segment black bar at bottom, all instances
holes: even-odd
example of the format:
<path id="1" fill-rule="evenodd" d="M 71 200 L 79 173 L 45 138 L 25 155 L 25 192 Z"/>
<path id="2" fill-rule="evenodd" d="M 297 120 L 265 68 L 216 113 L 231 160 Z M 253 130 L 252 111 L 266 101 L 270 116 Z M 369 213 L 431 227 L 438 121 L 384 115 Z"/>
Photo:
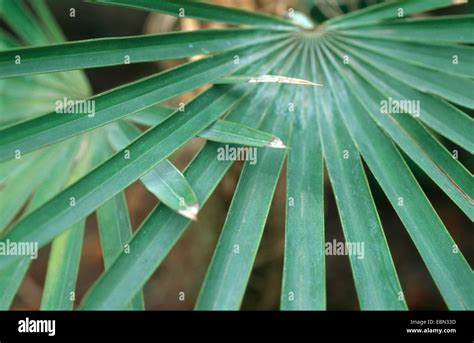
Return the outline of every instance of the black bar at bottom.
<path id="1" fill-rule="evenodd" d="M 474 332 L 472 328 L 473 323 L 472 312 L 386 312 L 378 311 L 348 312 L 343 311 L 309 312 L 229 312 L 212 311 L 200 312 L 154 311 L 137 312 L 125 311 L 76 311 L 72 312 L 58 311 L 30 312 L 16 311 L 0 312 L 0 339 L 2 343 L 12 342 L 18 339 L 39 337 L 52 339 L 69 336 L 81 337 L 104 336 L 187 336 L 247 336 L 251 335 L 292 336 L 299 335 L 329 337 L 343 336 L 350 337 L 362 336 L 367 337 L 398 337 L 406 339 L 427 339 L 431 341 L 445 341 L 454 342 L 463 337 L 471 343 Z M 52 330 L 52 320 L 54 320 L 54 336 Z"/>

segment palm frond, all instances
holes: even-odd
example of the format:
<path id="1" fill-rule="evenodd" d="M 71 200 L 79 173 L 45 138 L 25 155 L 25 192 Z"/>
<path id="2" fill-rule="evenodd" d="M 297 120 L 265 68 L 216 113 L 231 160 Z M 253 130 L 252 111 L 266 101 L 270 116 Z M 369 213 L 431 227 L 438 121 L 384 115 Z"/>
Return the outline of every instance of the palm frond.
<path id="1" fill-rule="evenodd" d="M 467 111 L 473 109 L 473 15 L 418 17 L 409 16 L 459 3 L 449 0 L 385 2 L 346 13 L 350 8 L 333 4 L 318 15 L 331 18 L 315 26 L 301 14 L 292 20 L 198 1 L 100 0 L 92 2 L 170 14 L 178 17 L 233 24 L 231 28 L 65 42 L 65 37 L 43 1 L 30 2 L 4 0 L 1 15 L 15 35 L 0 31 L 0 86 L 2 90 L 0 129 L 0 242 L 36 242 L 41 248 L 52 242 L 41 309 L 73 309 L 86 217 L 96 211 L 105 269 L 79 305 L 81 309 L 144 309 L 143 287 L 191 223 L 236 159 L 218 159 L 218 152 L 225 148 L 244 148 L 255 153 L 255 159 L 246 159 L 228 213 L 195 306 L 198 310 L 241 308 L 279 178 L 286 167 L 286 211 L 284 257 L 280 305 L 281 310 L 323 309 L 327 308 L 324 179 L 325 166 L 336 202 L 346 244 L 363 244 L 364 255 L 350 254 L 349 260 L 361 310 L 407 310 L 407 305 L 367 175 L 373 175 L 408 232 L 449 309 L 474 309 L 474 277 L 471 268 L 407 163 L 413 161 L 469 219 L 474 220 L 474 180 L 471 172 L 445 148 L 444 138 L 473 154 L 473 120 Z M 94 96 L 82 69 L 198 56 L 206 56 Z M 0 255 L 0 309 L 9 308 L 31 262 L 27 256 Z M 124 190 L 138 180 L 161 201 L 132 235 Z M 204 145 L 182 173 L 167 159 L 196 136 L 206 139 Z M 58 113 L 55 102 L 64 98 L 94 103 L 94 113 Z M 162 102 L 209 85 L 190 101 L 173 109 Z M 393 100 L 414 106 L 387 112 L 382 107 Z"/>

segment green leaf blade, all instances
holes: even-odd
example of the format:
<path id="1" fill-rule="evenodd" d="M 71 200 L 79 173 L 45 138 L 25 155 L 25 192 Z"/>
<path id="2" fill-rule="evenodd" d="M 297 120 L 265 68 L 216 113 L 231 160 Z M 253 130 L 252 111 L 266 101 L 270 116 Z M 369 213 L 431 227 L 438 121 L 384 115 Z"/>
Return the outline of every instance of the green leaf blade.
<path id="1" fill-rule="evenodd" d="M 375 70 L 367 71 L 368 66 L 363 67 L 354 60 L 350 66 L 355 70 L 345 69 L 345 75 L 354 86 L 371 116 L 390 136 L 420 167 L 463 211 L 469 218 L 474 219 L 474 180 L 470 174 L 431 134 L 410 115 L 415 113 L 383 113 L 381 104 L 389 98 L 386 93 L 399 99 L 402 93 L 405 97 L 408 90 L 404 86 L 397 85 L 397 81 L 391 79 L 390 86 L 382 77 L 376 78 L 380 73 Z M 473 121 L 465 117 L 469 123 L 464 124 L 469 128 L 473 126 Z M 414 95 L 413 99 L 420 99 L 421 93 Z M 455 112 L 453 118 L 453 124 L 457 121 Z M 429 102 L 429 98 L 421 97 L 425 100 Z M 429 114 L 424 108 L 424 115 Z M 465 130 L 460 126 L 460 133 Z M 426 108 L 433 110 L 433 106 Z M 396 87 L 397 92 L 393 91 Z"/>
<path id="2" fill-rule="evenodd" d="M 456 1 L 450 0 L 432 0 L 428 1 L 424 0 L 410 0 L 408 1 L 391 1 L 378 4 L 356 11 L 350 13 L 343 16 L 333 18 L 327 21 L 327 25 L 331 28 L 344 28 L 361 25 L 386 19 L 397 18 L 402 18 L 408 15 L 436 9 L 456 4 Z"/>
<path id="3" fill-rule="evenodd" d="M 181 66 L 115 89 L 94 97 L 87 99 L 87 112 L 81 107 L 76 107 L 87 113 L 53 113 L 0 130 L 0 161 L 13 158 L 16 150 L 25 153 L 82 133 L 101 126 L 162 101 L 198 87 L 228 73 L 235 71 L 257 61 L 282 47 L 282 43 L 277 44 L 273 43 L 241 50 L 237 49 L 226 53 L 192 62 Z M 240 56 L 238 64 L 233 61 L 236 54 Z"/>
<path id="4" fill-rule="evenodd" d="M 426 18 L 407 19 L 403 20 L 364 26 L 352 28 L 349 30 L 338 30 L 337 32 L 347 36 L 366 37 L 376 37 L 382 39 L 401 41 L 409 41 L 427 43 L 427 42 L 438 43 L 474 43 L 474 34 L 472 28 L 474 20 L 474 16 L 470 15 L 457 15 L 455 16 L 449 16 Z M 432 34 L 436 31 L 436 35 Z"/>
<path id="5" fill-rule="evenodd" d="M 254 148 L 255 157 L 248 156 L 237 185 L 223 228 L 195 306 L 196 310 L 236 310 L 240 308 L 255 259 L 273 196 L 284 161 L 287 152 L 273 149 Z M 289 85 L 282 85 L 274 100 L 270 111 L 271 115 L 266 117 L 262 124 L 262 131 L 271 132 L 285 140 L 289 140 L 291 136 L 291 120 L 299 113 L 292 113 L 290 104 L 295 96 L 296 88 Z M 294 64 L 298 57 L 304 56 L 301 47 L 292 53 L 285 66 L 293 72 L 297 69 Z M 304 68 L 302 63 L 299 68 Z"/>
<path id="6" fill-rule="evenodd" d="M 386 194 L 390 202 L 399 216 L 416 246 L 445 301 L 450 309 L 474 309 L 474 296 L 472 292 L 474 285 L 474 278 L 471 269 L 460 251 L 429 202 L 421 188 L 398 151 L 371 119 L 359 100 L 350 92 L 345 84 L 346 80 L 342 78 L 343 73 L 341 67 L 332 56 L 327 55 L 336 69 L 336 73 L 329 69 L 338 90 L 334 95 L 340 111 L 344 115 L 348 128 L 370 169 Z M 380 156 L 385 157 L 381 161 Z"/>
<path id="7" fill-rule="evenodd" d="M 74 225 L 55 239 L 52 244 L 46 277 L 41 304 L 41 310 L 72 310 L 75 298 L 75 289 L 83 241 L 85 220 Z"/>
<path id="8" fill-rule="evenodd" d="M 105 270 L 107 270 L 121 253 L 129 248 L 128 242 L 132 235 L 132 231 L 124 192 L 121 192 L 106 202 L 97 209 L 97 216 L 100 239 L 104 262 Z M 127 308 L 134 310 L 144 310 L 143 294 L 141 292 L 136 295 Z"/>
<path id="9" fill-rule="evenodd" d="M 0 52 L 0 78 L 5 78 L 78 69 L 84 69 L 162 60 L 182 58 L 248 46 L 252 42 L 256 41 L 263 43 L 285 35 L 253 29 L 224 29 L 222 30 L 203 30 L 187 32 L 177 32 L 129 37 L 103 38 L 43 46 L 14 49 Z M 21 64 L 15 64 L 18 55 L 21 59 Z"/>
<path id="10" fill-rule="evenodd" d="M 164 160 L 156 165 L 147 173 L 140 178 L 145 187 L 166 205 L 184 216 L 191 219 L 196 220 L 199 207 L 196 196 L 191 187 L 181 172 L 168 160 Z M 109 140 L 116 151 L 122 150 L 134 140 L 142 134 L 137 128 L 132 125 L 122 121 L 117 124 L 112 126 L 108 131 Z"/>
<path id="11" fill-rule="evenodd" d="M 178 1 L 162 0 L 158 1 L 148 0 L 94 0 L 97 4 L 120 5 L 150 11 L 156 11 L 182 18 L 187 17 L 195 18 L 207 21 L 211 21 L 224 22 L 234 24 L 250 25 L 268 28 L 286 30 L 292 30 L 296 28 L 292 23 L 283 19 L 254 11 L 251 12 L 229 7 L 222 6 L 196 1 Z"/>
<path id="12" fill-rule="evenodd" d="M 184 232 L 189 224 L 189 220 L 175 213 L 165 206 L 159 205 L 151 213 L 130 242 L 130 255 L 122 254 L 113 265 L 96 283 L 83 300 L 81 308 L 86 309 L 103 309 L 120 308 L 126 304 L 146 282 Z M 208 141 L 186 169 L 184 174 L 194 190 L 200 204 L 204 204 L 231 165 L 233 161 L 218 161 L 216 154 L 219 148 L 224 148 L 224 145 Z M 228 115 L 227 119 L 247 125 L 255 124 L 259 126 L 268 111 L 254 111 L 255 107 L 263 106 L 268 99 L 273 99 L 278 88 L 267 84 L 260 88 L 254 93 L 244 98 Z M 282 52 L 275 58 L 274 65 L 280 60 L 294 47 L 290 46 Z M 253 70 L 257 70 L 256 66 L 252 66 Z M 269 65 L 267 71 L 271 71 Z"/>
<path id="13" fill-rule="evenodd" d="M 244 167 L 225 222 L 224 227 L 209 268 L 196 305 L 196 309 L 201 310 L 219 309 L 223 310 L 238 309 L 241 303 L 262 234 L 275 188 L 283 163 L 285 152 L 272 149 L 254 148 L 258 157 L 258 164 L 253 166 L 247 161 Z M 276 119 L 277 124 L 273 127 L 264 124 L 263 129 L 269 129 L 285 139 L 289 137 L 289 122 Z"/>
<path id="14" fill-rule="evenodd" d="M 312 107 L 304 105 L 306 99 L 314 99 L 320 88 L 305 88 L 301 89 L 295 105 L 294 121 L 291 136 L 290 148 L 288 152 L 287 173 L 285 239 L 285 248 L 280 306 L 281 310 L 322 310 L 326 308 L 326 270 L 324 248 L 324 198 L 323 161 L 320 137 L 316 114 Z M 305 72 L 315 78 L 316 74 L 311 69 L 310 51 L 311 47 L 306 46 L 300 64 L 306 68 Z M 314 106 L 316 102 L 311 100 L 310 104 Z"/>
<path id="15" fill-rule="evenodd" d="M 368 183 L 359 153 L 348 132 L 345 127 L 331 92 L 331 82 L 325 81 L 329 88 L 321 91 L 318 103 L 318 116 L 326 164 L 337 204 L 346 242 L 350 246 L 355 248 L 349 256 L 361 310 L 403 310 L 407 309 L 400 284 Z M 318 59 L 322 61 L 323 57 L 318 51 Z M 327 72 L 324 79 L 331 77 Z"/>
<path id="16" fill-rule="evenodd" d="M 383 37 L 352 37 L 349 39 L 345 36 L 341 35 L 341 40 L 349 42 L 355 46 L 377 53 L 382 54 L 389 58 L 434 70 L 440 73 L 438 77 L 442 78 L 443 73 L 446 73 L 464 78 L 474 78 L 474 47 L 455 44 L 430 43 L 394 41 L 384 40 Z"/>
<path id="17" fill-rule="evenodd" d="M 359 49 L 355 49 L 352 43 L 345 40 L 344 45 L 335 43 L 342 49 L 359 58 L 362 59 L 382 72 L 387 74 L 410 87 L 425 93 L 431 93 L 457 104 L 471 109 L 474 108 L 474 102 L 471 91 L 474 87 L 474 81 L 470 79 L 452 75 L 446 74 L 423 67 L 419 67 L 414 65 L 387 58 L 379 53 L 362 53 L 365 51 L 369 52 L 365 48 Z M 438 83 L 441 78 L 443 83 Z"/>
<path id="18" fill-rule="evenodd" d="M 110 159 L 25 218 L 15 225 L 2 239 L 17 241 L 34 239 L 41 247 L 68 227 L 90 213 L 100 205 L 149 171 L 154 166 L 163 160 L 214 121 L 224 112 L 237 102 L 241 95 L 242 89 L 231 89 L 216 86 L 197 97 L 186 107 L 186 111 L 175 115 L 161 125 L 151 130 L 142 136 L 127 148 L 132 158 L 128 159 L 124 158 L 123 152 L 119 152 Z M 6 264 L 15 257 L 5 256 L 0 262 Z M 70 198 L 75 198 L 75 207 L 70 207 Z"/>
<path id="19" fill-rule="evenodd" d="M 198 135 L 201 137 L 209 140 L 221 143 L 237 144 L 258 147 L 285 148 L 286 147 L 282 141 L 277 137 L 271 134 L 237 123 L 225 120 L 218 120 Z"/>

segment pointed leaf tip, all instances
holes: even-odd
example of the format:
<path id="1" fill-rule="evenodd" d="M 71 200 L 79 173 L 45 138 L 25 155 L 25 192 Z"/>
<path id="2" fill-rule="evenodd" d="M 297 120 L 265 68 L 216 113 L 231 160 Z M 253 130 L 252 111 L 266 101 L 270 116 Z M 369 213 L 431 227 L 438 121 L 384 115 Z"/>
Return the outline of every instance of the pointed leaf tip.
<path id="1" fill-rule="evenodd" d="M 315 83 L 307 80 L 283 76 L 273 75 L 259 75 L 261 76 L 251 77 L 248 81 L 248 83 L 276 83 L 293 84 L 297 84 L 311 86 L 322 86 L 321 84 Z"/>
<path id="2" fill-rule="evenodd" d="M 279 137 L 274 136 L 272 140 L 267 144 L 268 147 L 282 149 L 287 148 L 287 147 Z"/>
<path id="3" fill-rule="evenodd" d="M 196 202 L 195 204 L 190 205 L 182 209 L 179 209 L 178 212 L 181 215 L 193 221 L 197 221 L 198 219 L 197 215 L 199 211 L 199 206 Z"/>

